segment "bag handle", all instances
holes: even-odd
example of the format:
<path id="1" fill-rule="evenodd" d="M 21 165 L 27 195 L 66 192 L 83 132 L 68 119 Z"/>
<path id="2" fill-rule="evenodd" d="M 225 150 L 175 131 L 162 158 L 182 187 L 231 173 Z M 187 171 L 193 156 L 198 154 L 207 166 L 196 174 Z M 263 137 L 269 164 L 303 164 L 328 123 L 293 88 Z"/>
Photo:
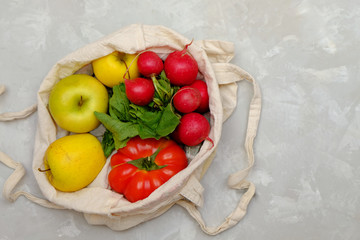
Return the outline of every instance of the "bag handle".
<path id="1" fill-rule="evenodd" d="M 14 169 L 14 171 L 8 178 L 4 184 L 3 191 L 3 195 L 8 201 L 12 202 L 16 201 L 17 198 L 22 195 L 24 196 L 31 201 L 40 205 L 44 207 L 55 209 L 66 209 L 64 208 L 46 200 L 35 196 L 27 192 L 21 191 L 13 192 L 14 189 L 26 173 L 25 169 L 21 163 L 17 162 L 14 161 L 14 160 L 4 153 L 0 151 L 0 161 L 10 168 Z"/>
<path id="2" fill-rule="evenodd" d="M 253 77 L 241 68 L 233 64 L 227 63 L 215 63 L 212 64 L 218 81 L 220 85 L 232 84 L 239 81 L 244 80 L 250 82 L 253 86 L 253 96 L 250 103 L 245 143 L 245 148 L 247 155 L 248 166 L 244 169 L 231 174 L 228 179 L 228 186 L 234 189 L 238 189 L 240 190 L 247 189 L 240 199 L 240 200 L 237 206 L 220 225 L 213 227 L 206 226 L 206 225 L 195 203 L 185 200 L 181 200 L 176 203 L 183 207 L 184 207 L 195 220 L 199 223 L 202 230 L 209 235 L 215 235 L 232 227 L 238 223 L 245 215 L 249 204 L 255 193 L 255 188 L 254 184 L 246 180 L 245 179 L 249 173 L 254 164 L 254 157 L 253 144 L 257 131 L 261 110 L 261 94 L 260 89 Z"/>
<path id="3" fill-rule="evenodd" d="M 13 192 L 15 187 L 20 181 L 26 173 L 26 171 L 22 164 L 18 162 L 16 162 L 10 157 L 6 154 L 0 151 L 0 162 L 1 162 L 10 168 L 14 169 L 13 173 L 7 179 L 4 184 L 3 191 L 3 195 L 8 201 L 12 202 L 16 201 L 17 198 L 22 195 L 31 201 L 48 208 L 60 209 L 64 209 L 64 208 L 46 200 L 41 198 L 36 197 L 28 192 L 21 191 Z M 17 112 L 9 112 L 0 114 L 0 121 L 10 121 L 18 119 L 22 119 L 29 116 L 37 110 L 37 104 L 35 104 L 21 111 Z M 0 87 L 0 95 L 5 92 L 5 88 L 2 84 Z"/>
<path id="4" fill-rule="evenodd" d="M 13 120 L 25 118 L 35 112 L 37 108 L 37 104 L 35 104 L 21 111 L 17 112 L 12 112 L 0 113 L 0 122 L 3 121 L 11 121 Z M 6 89 L 4 85 L 0 85 L 0 95 L 4 93 Z"/>
<path id="5" fill-rule="evenodd" d="M 245 179 L 250 171 L 254 164 L 254 157 L 253 146 L 254 140 L 256 136 L 261 112 L 261 92 L 259 87 L 254 78 L 248 73 L 239 67 L 233 64 L 227 63 L 218 63 L 213 65 L 215 73 L 220 85 L 224 85 L 229 84 L 243 80 L 247 81 L 253 85 L 253 96 L 250 103 L 249 110 L 247 128 L 245 142 L 245 149 L 247 154 L 248 166 L 244 169 L 233 174 L 231 174 L 228 180 L 228 184 L 230 187 L 234 187 L 238 185 L 240 179 Z"/>

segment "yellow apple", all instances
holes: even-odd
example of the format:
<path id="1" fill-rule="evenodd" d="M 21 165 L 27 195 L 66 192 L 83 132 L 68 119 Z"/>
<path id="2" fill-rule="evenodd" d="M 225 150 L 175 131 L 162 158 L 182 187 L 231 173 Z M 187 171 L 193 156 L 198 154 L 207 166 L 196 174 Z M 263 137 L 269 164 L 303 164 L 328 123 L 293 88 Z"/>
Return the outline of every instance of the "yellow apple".
<path id="1" fill-rule="evenodd" d="M 76 133 L 85 133 L 93 130 L 99 126 L 100 122 L 95 116 L 94 111 L 105 113 L 107 112 L 108 104 L 108 93 L 106 87 L 99 81 L 95 78 L 85 74 L 73 74 L 59 81 L 53 88 L 50 94 L 49 101 L 49 109 L 52 116 L 56 123 L 62 128 L 68 131 Z"/>
<path id="2" fill-rule="evenodd" d="M 96 78 L 100 81 L 105 85 L 109 87 L 112 87 L 124 81 L 124 75 L 126 79 L 134 79 L 140 76 L 137 64 L 137 59 L 136 54 L 129 54 L 116 51 L 115 52 L 95 60 L 92 63 L 94 73 Z"/>
<path id="3" fill-rule="evenodd" d="M 58 139 L 49 145 L 44 157 L 44 169 L 39 169 L 39 171 L 45 172 L 50 183 L 52 185 L 58 190 L 66 192 L 71 192 L 79 190 L 90 184 L 97 176 L 102 169 L 106 161 L 100 142 L 96 137 L 88 133 L 84 133 L 82 134 L 78 134 L 66 136 Z"/>

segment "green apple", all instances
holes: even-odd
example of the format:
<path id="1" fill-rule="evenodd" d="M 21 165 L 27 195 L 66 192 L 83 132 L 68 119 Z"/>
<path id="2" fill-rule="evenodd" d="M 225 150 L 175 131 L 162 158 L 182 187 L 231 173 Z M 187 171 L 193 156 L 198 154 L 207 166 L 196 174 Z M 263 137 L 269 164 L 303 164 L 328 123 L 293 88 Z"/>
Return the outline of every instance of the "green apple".
<path id="1" fill-rule="evenodd" d="M 137 54 L 129 54 L 116 51 L 110 54 L 95 60 L 92 63 L 94 73 L 96 78 L 100 81 L 105 85 L 109 87 L 112 87 L 120 83 L 124 82 L 124 77 L 127 79 L 134 79 L 140 76 L 137 64 Z"/>
<path id="2" fill-rule="evenodd" d="M 78 134 L 66 136 L 58 139 L 49 145 L 49 146 L 45 153 L 44 160 L 44 169 L 38 169 L 42 172 L 45 172 L 49 181 L 58 191 L 71 192 L 79 190 L 87 186 L 95 179 L 102 169 L 106 161 L 100 142 L 96 137 L 88 133 L 84 133 L 82 134 Z"/>
<path id="3" fill-rule="evenodd" d="M 76 133 L 85 133 L 93 130 L 99 126 L 100 122 L 95 116 L 94 111 L 105 113 L 107 112 L 108 104 L 108 93 L 105 86 L 95 78 L 85 74 L 73 74 L 59 81 L 53 88 L 50 94 L 49 101 L 49 110 L 55 122 L 62 128 L 68 131 Z"/>

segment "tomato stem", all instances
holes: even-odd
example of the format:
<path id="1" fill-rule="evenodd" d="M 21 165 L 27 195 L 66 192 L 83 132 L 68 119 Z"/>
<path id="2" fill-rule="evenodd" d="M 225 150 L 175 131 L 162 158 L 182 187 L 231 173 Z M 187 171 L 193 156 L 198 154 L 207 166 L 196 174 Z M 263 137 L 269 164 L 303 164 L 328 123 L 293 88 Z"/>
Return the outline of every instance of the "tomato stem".
<path id="1" fill-rule="evenodd" d="M 131 164 L 141 170 L 144 170 L 149 171 L 161 169 L 162 168 L 167 166 L 165 165 L 160 166 L 155 163 L 155 161 L 156 157 L 161 150 L 159 147 L 152 155 L 141 158 L 127 162 L 127 163 Z"/>

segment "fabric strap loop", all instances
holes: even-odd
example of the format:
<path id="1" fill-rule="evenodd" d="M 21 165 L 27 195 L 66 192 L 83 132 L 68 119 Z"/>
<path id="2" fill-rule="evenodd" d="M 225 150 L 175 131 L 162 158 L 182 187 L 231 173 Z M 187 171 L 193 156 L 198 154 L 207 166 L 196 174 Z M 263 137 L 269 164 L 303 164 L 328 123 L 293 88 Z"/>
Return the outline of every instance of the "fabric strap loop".
<path id="1" fill-rule="evenodd" d="M 10 168 L 15 170 L 13 172 L 4 183 L 2 194 L 8 201 L 13 202 L 20 196 L 24 196 L 31 201 L 40 205 L 44 207 L 56 209 L 64 209 L 64 208 L 46 200 L 35 196 L 27 192 L 21 191 L 13 192 L 16 186 L 24 176 L 26 173 L 26 171 L 22 164 L 18 162 L 16 162 L 10 157 L 6 154 L 0 150 L 0 161 Z M 12 112 L 4 113 L 0 114 L 0 121 L 10 121 L 25 118 L 29 116 L 37 110 L 37 104 L 35 104 L 21 111 L 17 112 Z M 2 84 L 0 87 L 0 95 L 5 92 L 5 88 Z"/>
<path id="2" fill-rule="evenodd" d="M 37 104 L 33 104 L 33 105 L 21 111 L 17 112 L 12 112 L 0 113 L 0 121 L 4 121 L 2 122 L 8 121 L 12 121 L 18 119 L 26 118 L 26 117 L 31 115 L 32 113 L 36 112 L 37 108 Z M 0 95 L 4 93 L 6 89 L 4 85 L 0 85 Z"/>
<path id="3" fill-rule="evenodd" d="M 64 208 L 46 200 L 35 196 L 27 192 L 21 191 L 13 192 L 16 186 L 24 176 L 26 173 L 26 171 L 22 164 L 19 163 L 14 161 L 14 160 L 4 153 L 0 151 L 0 161 L 10 168 L 14 169 L 13 173 L 11 174 L 5 182 L 3 187 L 3 191 L 2 193 L 5 198 L 9 201 L 12 202 L 16 201 L 19 196 L 24 196 L 31 201 L 40 205 L 44 207 L 55 209 L 64 209 Z"/>
<path id="4" fill-rule="evenodd" d="M 232 84 L 241 80 L 245 80 L 253 85 L 253 96 L 250 103 L 247 128 L 245 142 L 245 149 L 247 156 L 248 166 L 244 169 L 231 174 L 228 179 L 228 186 L 234 189 L 238 189 L 240 190 L 247 189 L 240 199 L 240 200 L 237 206 L 220 225 L 213 227 L 206 226 L 200 212 L 195 204 L 187 200 L 181 200 L 176 203 L 185 208 L 193 218 L 197 221 L 204 232 L 210 235 L 216 235 L 223 231 L 232 227 L 240 221 L 245 215 L 249 204 L 255 193 L 255 188 L 254 184 L 246 180 L 246 178 L 254 164 L 253 142 L 257 132 L 261 109 L 261 96 L 260 89 L 253 77 L 238 66 L 228 63 L 216 63 L 212 65 L 220 85 Z"/>

